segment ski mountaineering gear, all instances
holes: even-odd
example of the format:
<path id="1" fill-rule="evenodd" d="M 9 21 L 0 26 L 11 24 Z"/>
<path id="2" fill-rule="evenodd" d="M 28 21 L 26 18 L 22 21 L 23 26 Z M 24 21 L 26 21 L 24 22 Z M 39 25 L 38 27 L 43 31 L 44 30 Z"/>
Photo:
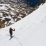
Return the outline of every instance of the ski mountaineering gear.
<path id="1" fill-rule="evenodd" d="M 12 39 L 13 31 L 15 31 L 15 29 L 13 30 L 11 27 L 9 31 L 10 35 L 10 39 L 11 37 Z"/>

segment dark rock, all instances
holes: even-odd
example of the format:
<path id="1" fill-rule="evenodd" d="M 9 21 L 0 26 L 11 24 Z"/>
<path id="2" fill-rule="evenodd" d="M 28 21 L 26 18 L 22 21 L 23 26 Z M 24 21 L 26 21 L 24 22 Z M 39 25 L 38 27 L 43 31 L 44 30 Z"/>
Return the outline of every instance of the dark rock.
<path id="1" fill-rule="evenodd" d="M 21 18 L 17 18 L 16 22 L 20 20 L 21 20 Z"/>

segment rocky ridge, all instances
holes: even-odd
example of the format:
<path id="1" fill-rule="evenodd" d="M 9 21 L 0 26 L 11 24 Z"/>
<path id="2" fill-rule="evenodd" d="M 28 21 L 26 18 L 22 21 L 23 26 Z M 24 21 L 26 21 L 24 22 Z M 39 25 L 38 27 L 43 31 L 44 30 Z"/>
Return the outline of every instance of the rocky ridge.
<path id="1" fill-rule="evenodd" d="M 20 20 L 29 14 L 33 11 L 36 9 L 28 6 L 24 3 L 22 4 L 23 3 L 19 3 L 15 5 L 11 3 L 12 4 L 0 4 L 0 28 L 3 28 L 12 24 Z M 2 25 L 3 25 L 3 26 L 2 27 Z"/>

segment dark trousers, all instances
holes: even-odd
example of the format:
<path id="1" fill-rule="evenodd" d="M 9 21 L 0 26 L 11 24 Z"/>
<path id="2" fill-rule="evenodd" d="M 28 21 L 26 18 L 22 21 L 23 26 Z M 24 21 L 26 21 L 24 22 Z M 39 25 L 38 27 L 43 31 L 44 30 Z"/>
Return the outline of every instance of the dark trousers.
<path id="1" fill-rule="evenodd" d="M 10 38 L 12 38 L 12 33 L 10 33 Z"/>

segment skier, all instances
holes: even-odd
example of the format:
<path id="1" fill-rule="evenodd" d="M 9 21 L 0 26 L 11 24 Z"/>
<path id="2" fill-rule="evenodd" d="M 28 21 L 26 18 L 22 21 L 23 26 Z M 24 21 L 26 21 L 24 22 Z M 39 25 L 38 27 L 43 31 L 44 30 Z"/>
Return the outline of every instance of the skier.
<path id="1" fill-rule="evenodd" d="M 14 30 L 11 28 L 9 29 L 10 37 L 10 38 L 14 37 L 11 35 L 13 35 L 13 31 L 16 31 L 15 30 L 14 28 Z"/>

